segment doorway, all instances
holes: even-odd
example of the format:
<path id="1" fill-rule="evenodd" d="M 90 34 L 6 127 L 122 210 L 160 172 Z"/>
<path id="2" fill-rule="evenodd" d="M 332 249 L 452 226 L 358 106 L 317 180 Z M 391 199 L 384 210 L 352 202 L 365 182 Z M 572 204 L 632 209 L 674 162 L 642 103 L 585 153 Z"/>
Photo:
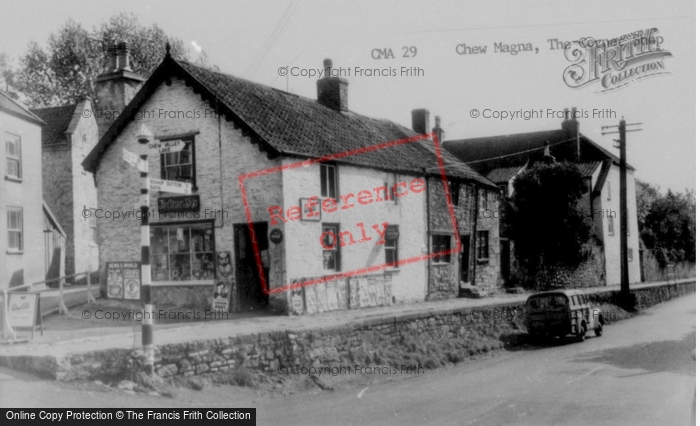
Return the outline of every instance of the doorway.
<path id="1" fill-rule="evenodd" d="M 460 269 L 460 281 L 466 283 L 470 282 L 469 266 L 470 256 L 470 235 L 462 235 L 460 240 L 462 248 L 461 256 Z"/>
<path id="2" fill-rule="evenodd" d="M 265 309 L 269 304 L 269 296 L 264 294 L 262 290 L 251 236 L 247 224 L 236 224 L 234 228 L 234 246 L 236 255 L 236 276 L 238 305 L 243 313 L 253 310 Z M 269 282 L 269 262 L 267 228 L 267 222 L 255 222 L 254 231 L 263 266 L 265 282 Z"/>

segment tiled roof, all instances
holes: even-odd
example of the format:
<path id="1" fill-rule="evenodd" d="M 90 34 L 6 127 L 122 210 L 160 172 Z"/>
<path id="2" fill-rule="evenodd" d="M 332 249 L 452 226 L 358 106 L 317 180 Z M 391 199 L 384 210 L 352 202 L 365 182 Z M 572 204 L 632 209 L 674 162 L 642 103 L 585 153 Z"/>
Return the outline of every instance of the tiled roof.
<path id="1" fill-rule="evenodd" d="M 517 175 L 524 165 L 519 166 L 502 168 L 496 168 L 490 171 L 486 176 L 489 180 L 495 183 L 507 183 L 512 178 Z"/>
<path id="2" fill-rule="evenodd" d="M 33 109 L 31 111 L 42 119 L 46 124 L 42 133 L 42 145 L 48 145 L 66 142 L 66 133 L 76 108 L 76 104 L 69 104 L 64 106 Z"/>
<path id="3" fill-rule="evenodd" d="M 352 112 L 339 112 L 310 99 L 197 66 L 185 61 L 177 61 L 186 71 L 210 90 L 259 135 L 279 152 L 315 158 L 401 139 L 417 135 L 414 131 L 387 120 L 369 118 Z M 426 143 L 411 143 L 346 157 L 339 161 L 391 170 L 416 172 L 423 173 L 425 168 L 434 173 L 439 173 L 433 142 Z M 475 180 L 491 186 L 487 180 L 467 166 L 461 165 L 459 160 L 442 149 L 443 158 L 448 174 Z"/>
<path id="4" fill-rule="evenodd" d="M 41 125 L 45 124 L 42 120 L 20 104 L 11 98 L 9 95 L 2 91 L 0 91 L 0 110 L 2 110 L 19 117 Z"/>
<path id="5" fill-rule="evenodd" d="M 551 154 L 559 161 L 566 160 L 574 162 L 578 156 L 577 142 L 576 137 L 561 129 L 553 130 L 497 136 L 448 141 L 444 143 L 445 148 L 478 171 L 485 174 L 495 168 L 512 167 L 526 163 L 529 159 L 543 155 L 545 142 L 549 143 Z M 619 165 L 620 159 L 584 135 L 580 133 L 580 155 L 582 162 L 600 161 L 611 160 Z M 629 164 L 628 168 L 633 169 Z"/>
<path id="6" fill-rule="evenodd" d="M 197 66 L 188 62 L 166 57 L 128 107 L 125 114 L 121 115 L 84 162 L 86 169 L 94 170 L 101 154 L 124 125 L 137 110 L 139 102 L 143 103 L 156 86 L 173 75 L 183 79 L 211 103 L 221 105 L 223 114 L 261 141 L 261 146 L 268 150 L 268 155 L 285 155 L 306 158 L 318 158 L 351 150 L 369 147 L 418 135 L 412 130 L 387 120 L 370 118 L 351 112 L 340 112 L 322 105 L 315 100 L 299 96 L 246 80 Z M 440 175 L 433 141 L 422 141 L 394 146 L 345 157 L 335 161 L 390 171 Z M 447 175 L 473 180 L 489 187 L 493 184 L 445 150 L 441 150 Z"/>
<path id="7" fill-rule="evenodd" d="M 584 177 L 591 177 L 593 174 L 598 168 L 598 167 L 603 163 L 599 161 L 597 162 L 576 163 L 577 167 Z"/>

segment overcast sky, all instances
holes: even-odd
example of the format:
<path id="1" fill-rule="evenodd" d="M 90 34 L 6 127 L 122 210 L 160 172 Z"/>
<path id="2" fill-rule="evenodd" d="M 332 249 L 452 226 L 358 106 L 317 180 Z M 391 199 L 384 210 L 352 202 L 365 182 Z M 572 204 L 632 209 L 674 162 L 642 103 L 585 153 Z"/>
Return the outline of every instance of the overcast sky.
<path id="1" fill-rule="evenodd" d="M 677 191 L 695 188 L 695 3 L 689 0 L 642 1 L 520 1 L 516 2 L 360 1 L 158 1 L 4 1 L 0 15 L 0 50 L 15 58 L 24 53 L 31 39 L 45 45 L 48 36 L 71 17 L 89 29 L 120 11 L 134 12 L 143 24 L 155 23 L 193 48 L 201 47 L 222 71 L 315 99 L 316 93 L 315 78 L 278 76 L 279 67 L 320 69 L 324 58 L 331 58 L 337 68 L 393 69 L 397 76 L 349 76 L 349 108 L 359 114 L 389 119 L 410 127 L 410 110 L 427 107 L 433 116 L 440 115 L 447 139 L 467 138 L 560 128 L 560 118 L 499 120 L 483 118 L 484 109 L 513 111 L 524 110 L 559 110 L 575 106 L 590 116 L 581 120 L 581 132 L 617 155 L 612 135 L 600 136 L 600 126 L 617 124 L 623 115 L 628 122 L 643 122 L 643 131 L 628 134 L 628 162 L 635 167 L 637 178 Z M 598 93 L 600 84 L 578 89 L 566 87 L 562 77 L 569 62 L 551 40 L 576 40 L 585 36 L 607 39 L 654 27 L 664 39 L 662 47 L 673 55 L 664 59 L 667 74 L 643 79 L 614 92 Z M 533 50 L 516 54 L 494 52 L 496 43 L 530 45 Z M 459 55 L 457 45 L 486 46 L 486 54 Z M 422 76 L 400 77 L 401 66 L 421 68 Z M 373 49 L 391 49 L 394 59 L 373 59 Z M 610 117 L 592 118 L 593 110 L 612 110 Z M 480 111 L 480 118 L 469 117 L 472 109 Z"/>

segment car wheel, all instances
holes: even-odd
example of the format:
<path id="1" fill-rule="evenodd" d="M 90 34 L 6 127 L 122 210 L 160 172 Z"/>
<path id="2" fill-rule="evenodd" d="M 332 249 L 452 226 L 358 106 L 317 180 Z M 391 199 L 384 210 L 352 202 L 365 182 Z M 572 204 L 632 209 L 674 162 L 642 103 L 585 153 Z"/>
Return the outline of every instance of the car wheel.
<path id="1" fill-rule="evenodd" d="M 577 335 L 577 340 L 581 342 L 582 342 L 586 339 L 587 327 L 585 322 L 582 322 L 581 324 L 581 328 L 580 332 Z"/>
<path id="2" fill-rule="evenodd" d="M 598 326 L 595 330 L 595 335 L 598 337 L 602 336 L 603 332 L 603 325 L 602 323 L 598 325 Z"/>

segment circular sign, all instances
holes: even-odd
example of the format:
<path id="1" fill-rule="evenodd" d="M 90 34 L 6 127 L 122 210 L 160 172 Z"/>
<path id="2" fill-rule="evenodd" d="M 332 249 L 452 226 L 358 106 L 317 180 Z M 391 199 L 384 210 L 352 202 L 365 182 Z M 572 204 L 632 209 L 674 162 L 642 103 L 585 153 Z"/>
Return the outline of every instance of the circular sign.
<path id="1" fill-rule="evenodd" d="M 271 242 L 278 244 L 282 242 L 283 240 L 283 234 L 281 230 L 277 228 L 274 228 L 270 233 L 269 237 Z"/>
<path id="2" fill-rule="evenodd" d="M 385 239 L 389 241 L 393 241 L 398 240 L 399 236 L 399 231 L 398 226 L 389 226 L 386 231 L 386 234 Z"/>

